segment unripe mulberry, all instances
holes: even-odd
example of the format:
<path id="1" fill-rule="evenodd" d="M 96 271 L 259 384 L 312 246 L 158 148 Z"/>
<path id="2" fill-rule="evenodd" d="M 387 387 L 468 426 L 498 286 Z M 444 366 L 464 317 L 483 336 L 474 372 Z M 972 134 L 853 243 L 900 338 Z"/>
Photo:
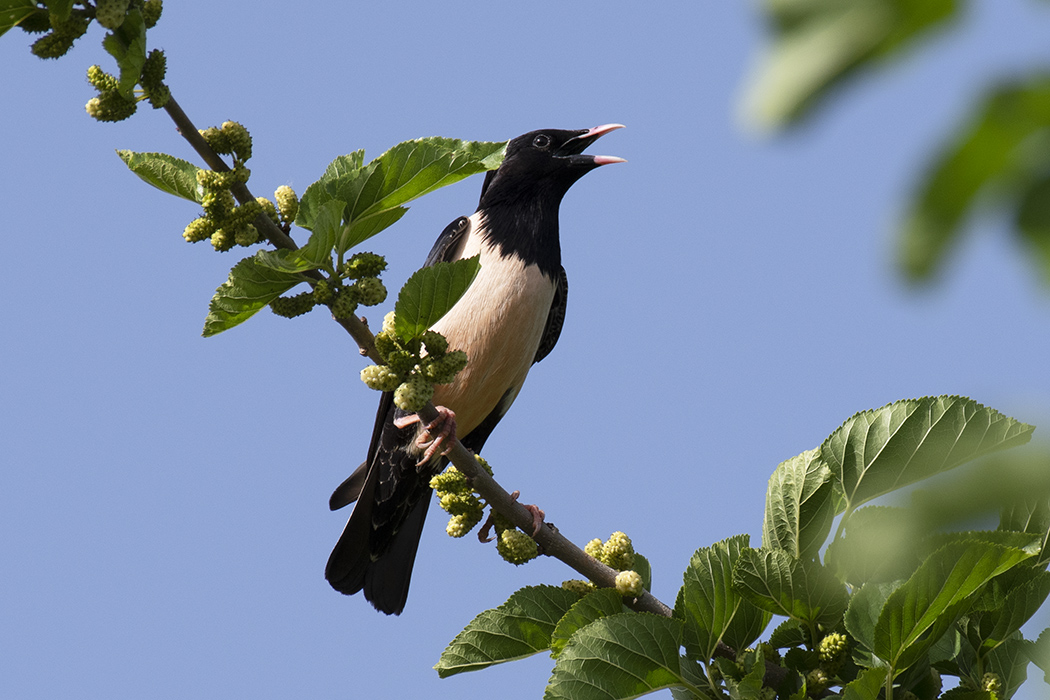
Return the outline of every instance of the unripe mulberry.
<path id="1" fill-rule="evenodd" d="M 384 302 L 387 296 L 387 290 L 381 281 L 374 277 L 368 277 L 357 280 L 352 286 L 355 291 L 356 296 L 360 303 L 365 306 L 374 306 Z"/>
<path id="2" fill-rule="evenodd" d="M 186 227 L 183 233 L 183 237 L 187 242 L 194 243 L 210 237 L 214 232 L 216 227 L 215 223 L 211 218 L 201 217 L 190 222 Z"/>
<path id="3" fill-rule="evenodd" d="M 232 148 L 228 136 L 219 129 L 215 127 L 211 127 L 198 131 L 210 148 L 218 154 L 228 154 L 232 153 Z"/>
<path id="4" fill-rule="evenodd" d="M 835 661 L 844 655 L 848 648 L 848 639 L 844 634 L 838 633 L 830 633 L 821 640 L 818 646 L 818 651 L 822 661 Z"/>
<path id="5" fill-rule="evenodd" d="M 275 190 L 274 197 L 279 211 L 284 221 L 291 222 L 296 218 L 299 206 L 299 202 L 296 193 L 288 185 L 282 185 Z"/>
<path id="6" fill-rule="evenodd" d="M 587 543 L 584 548 L 585 553 L 596 559 L 600 559 L 602 552 L 602 547 L 603 543 L 600 539 L 596 538 Z"/>
<path id="7" fill-rule="evenodd" d="M 126 100 L 117 91 L 107 91 L 88 101 L 85 108 L 89 116 L 99 121 L 106 122 L 117 122 L 128 118 L 134 114 L 137 108 L 137 103 L 132 100 Z"/>
<path id="8" fill-rule="evenodd" d="M 288 297 L 279 297 L 272 300 L 269 304 L 271 310 L 274 314 L 288 318 L 292 318 L 306 313 L 312 309 L 315 304 L 314 303 L 312 291 L 306 291 L 299 294 Z"/>
<path id="9" fill-rule="evenodd" d="M 254 225 L 249 223 L 242 223 L 235 228 L 234 237 L 237 245 L 247 247 L 255 244 L 259 242 L 259 238 L 258 231 Z"/>
<path id="10" fill-rule="evenodd" d="M 92 65 L 87 72 L 87 78 L 90 84 L 100 92 L 113 91 L 117 90 L 119 83 L 116 77 L 107 73 L 98 65 Z"/>
<path id="11" fill-rule="evenodd" d="M 569 591 L 573 592 L 582 597 L 596 590 L 596 586 L 591 582 L 578 579 L 570 579 L 562 582 L 561 587 Z"/>
<path id="12" fill-rule="evenodd" d="M 360 252 L 351 257 L 344 265 L 345 275 L 351 279 L 358 279 L 368 277 L 375 277 L 381 273 L 386 269 L 387 264 L 384 258 L 377 254 L 369 252 Z"/>
<path id="13" fill-rule="evenodd" d="M 370 389 L 381 391 L 392 391 L 396 389 L 401 382 L 399 376 L 388 367 L 384 365 L 371 365 L 362 369 L 360 373 L 361 379 Z"/>
<path id="14" fill-rule="evenodd" d="M 129 4 L 129 0 L 96 0 L 96 19 L 100 25 L 108 29 L 116 29 L 123 23 Z"/>
<path id="15" fill-rule="evenodd" d="M 151 28 L 156 25 L 162 13 L 162 0 L 145 0 L 141 9 L 145 25 L 147 29 Z"/>
<path id="16" fill-rule="evenodd" d="M 252 154 L 252 141 L 249 132 L 244 126 L 239 123 L 231 121 L 227 121 L 222 124 L 222 132 L 227 138 L 237 159 L 243 161 L 250 159 Z"/>
<path id="17" fill-rule="evenodd" d="M 395 332 L 395 312 L 391 311 L 385 315 L 382 327 L 382 331 L 393 335 Z"/>
<path id="18" fill-rule="evenodd" d="M 448 349 L 448 340 L 440 333 L 433 330 L 426 330 L 421 339 L 426 348 L 427 355 L 438 357 L 444 355 Z"/>
<path id="19" fill-rule="evenodd" d="M 504 559 L 510 563 L 517 565 L 521 565 L 538 556 L 538 548 L 536 544 L 529 536 L 517 529 L 507 529 L 501 532 L 497 540 L 497 550 Z"/>
<path id="20" fill-rule="evenodd" d="M 600 560 L 612 568 L 621 571 L 631 569 L 634 564 L 634 550 L 630 539 L 625 533 L 617 531 L 613 533 L 603 546 Z"/>
<path id="21" fill-rule="evenodd" d="M 394 402 L 397 407 L 407 412 L 417 412 L 433 397 L 433 386 L 417 374 L 413 373 L 409 376 L 408 380 L 402 383 L 394 392 Z"/>
<path id="22" fill-rule="evenodd" d="M 466 367 L 468 360 L 466 353 L 460 350 L 456 350 L 434 360 L 429 355 L 424 361 L 423 370 L 427 380 L 435 384 L 446 384 L 452 382 L 460 371 Z"/>
<path id="23" fill-rule="evenodd" d="M 235 238 L 228 229 L 222 228 L 218 228 L 213 233 L 210 238 L 213 246 L 216 251 L 223 252 L 230 250 L 236 243 Z"/>
<path id="24" fill-rule="evenodd" d="M 413 371 L 417 360 L 416 356 L 406 351 L 398 349 L 388 353 L 385 357 L 387 363 L 394 371 L 403 376 L 406 376 Z"/>
<path id="25" fill-rule="evenodd" d="M 342 287 L 336 296 L 334 301 L 331 305 L 332 315 L 336 318 L 348 318 L 354 315 L 357 307 L 357 301 L 354 294 L 351 293 L 349 288 Z"/>
<path id="26" fill-rule="evenodd" d="M 322 279 L 316 283 L 313 290 L 315 301 L 322 304 L 328 303 L 333 298 L 334 294 L 333 286 L 330 281 L 326 279 Z"/>
<path id="27" fill-rule="evenodd" d="M 626 597 L 638 597 L 644 591 L 642 577 L 636 572 L 632 570 L 628 570 L 619 572 L 615 579 L 615 588 L 620 595 Z"/>
<path id="28" fill-rule="evenodd" d="M 277 210 L 273 202 L 266 198 L 261 196 L 256 197 L 256 201 L 260 206 L 262 212 L 274 223 L 279 225 L 280 223 L 278 216 Z"/>
<path id="29" fill-rule="evenodd" d="M 375 336 L 375 343 L 376 349 L 380 356 L 385 360 L 392 353 L 399 350 L 397 343 L 393 334 L 386 331 L 382 331 Z"/>

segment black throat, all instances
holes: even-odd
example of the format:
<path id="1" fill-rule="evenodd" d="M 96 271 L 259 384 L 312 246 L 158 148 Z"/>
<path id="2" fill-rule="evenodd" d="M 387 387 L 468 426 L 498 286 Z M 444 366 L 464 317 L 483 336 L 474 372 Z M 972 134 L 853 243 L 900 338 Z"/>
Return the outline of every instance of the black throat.
<path id="1" fill-rule="evenodd" d="M 562 193 L 538 191 L 513 197 L 495 197 L 483 195 L 478 211 L 483 215 L 481 230 L 485 239 L 499 250 L 501 257 L 517 256 L 527 264 L 536 264 L 542 273 L 553 280 L 560 275 L 561 263 L 559 232 L 559 207 Z M 485 195 L 496 194 L 490 189 Z"/>

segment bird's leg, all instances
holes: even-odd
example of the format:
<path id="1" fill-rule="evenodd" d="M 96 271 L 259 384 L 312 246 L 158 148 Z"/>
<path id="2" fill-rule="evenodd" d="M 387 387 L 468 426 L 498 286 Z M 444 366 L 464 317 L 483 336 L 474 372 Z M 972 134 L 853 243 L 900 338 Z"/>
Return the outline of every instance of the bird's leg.
<path id="1" fill-rule="evenodd" d="M 533 527 L 532 538 L 539 534 L 541 528 L 544 523 L 545 513 L 537 506 L 533 504 L 522 504 L 525 509 L 532 515 L 533 521 Z M 510 496 L 516 501 L 520 495 L 520 491 L 516 490 Z"/>
<path id="2" fill-rule="evenodd" d="M 451 449 L 456 439 L 456 426 L 455 413 L 444 406 L 435 406 L 438 416 L 434 421 L 424 425 L 416 439 L 416 447 L 425 451 L 417 466 L 421 466 L 430 462 L 433 457 L 438 454 L 445 457 Z M 411 414 L 394 420 L 395 427 L 402 429 L 410 425 L 421 422 L 417 414 Z"/>

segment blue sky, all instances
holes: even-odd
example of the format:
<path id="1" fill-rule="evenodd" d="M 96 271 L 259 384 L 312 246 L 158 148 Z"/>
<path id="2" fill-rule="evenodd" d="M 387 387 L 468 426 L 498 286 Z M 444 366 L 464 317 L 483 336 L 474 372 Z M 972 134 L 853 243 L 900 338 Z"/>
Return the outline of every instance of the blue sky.
<path id="1" fill-rule="evenodd" d="M 1046 430 L 1050 423 L 1050 298 L 1002 221 L 985 215 L 972 228 L 934 288 L 907 290 L 893 268 L 891 229 L 931 150 L 943 142 L 965 108 L 992 80 L 1050 62 L 1046 3 L 1017 0 L 975 3 L 964 22 L 911 57 L 845 89 L 812 123 L 782 138 L 762 138 L 740 126 L 738 98 L 764 38 L 758 12 L 746 3 L 439 3 L 325 4 L 323 12 L 291 11 L 286 3 L 170 3 L 150 40 L 167 51 L 171 91 L 200 128 L 235 118 L 254 134 L 251 189 L 262 195 L 285 183 L 302 192 L 335 156 L 363 147 L 371 157 L 402 140 L 431 135 L 499 141 L 536 128 L 627 124 L 589 149 L 630 161 L 592 173 L 574 187 L 561 207 L 563 261 L 571 280 L 568 319 L 558 347 L 531 375 L 514 408 L 485 448 L 498 476 L 578 543 L 624 529 L 654 565 L 654 594 L 672 603 L 692 550 L 743 531 L 759 539 L 766 481 L 778 462 L 817 445 L 850 414 L 906 397 L 961 393 Z M 327 511 L 328 494 L 364 456 L 378 398 L 357 380 L 362 362 L 345 332 L 319 312 L 290 322 L 267 313 L 215 339 L 199 337 L 208 299 L 239 255 L 185 244 L 179 233 L 197 209 L 139 183 L 113 153 L 122 148 L 194 157 L 163 113 L 146 109 L 126 123 L 98 124 L 85 115 L 87 65 L 107 62 L 95 30 L 60 62 L 39 62 L 17 30 L 0 39 L 7 109 L 0 110 L 5 146 L 0 182 L 6 217 L 0 428 L 7 465 L 0 473 L 0 600 L 0 693 L 6 697 L 321 697 L 538 698 L 552 666 L 546 656 L 441 681 L 431 668 L 446 643 L 474 616 L 522 586 L 572 577 L 554 560 L 513 568 L 475 541 L 448 539 L 440 509 L 431 508 L 406 612 L 391 619 L 329 589 L 322 570 L 346 515 Z M 479 176 L 427 197 L 370 247 L 389 256 L 388 285 L 394 290 L 420 264 L 443 226 L 476 206 Z M 1045 687 L 1032 682 L 1022 698 L 1044 697 Z M 1046 610 L 1031 628 L 1050 625 Z"/>

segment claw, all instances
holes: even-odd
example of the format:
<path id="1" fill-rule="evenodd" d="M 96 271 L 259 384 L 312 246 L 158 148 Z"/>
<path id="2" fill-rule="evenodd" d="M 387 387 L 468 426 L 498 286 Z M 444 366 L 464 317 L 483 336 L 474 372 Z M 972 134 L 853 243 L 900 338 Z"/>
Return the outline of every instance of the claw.
<path id="1" fill-rule="evenodd" d="M 416 466 L 422 466 L 428 463 L 437 455 L 446 456 L 451 449 L 456 439 L 456 428 L 455 413 L 446 407 L 437 406 L 438 417 L 433 421 L 425 425 L 416 438 L 415 443 L 416 447 L 424 451 L 421 459 Z M 394 420 L 395 427 L 402 429 L 421 421 L 417 414 L 411 414 Z"/>
<path id="2" fill-rule="evenodd" d="M 530 512 L 533 518 L 533 527 L 532 538 L 538 535 L 544 523 L 545 513 L 537 506 L 533 504 L 522 504 L 525 509 Z M 517 500 L 520 495 L 520 491 L 516 490 L 510 495 L 513 499 Z"/>

